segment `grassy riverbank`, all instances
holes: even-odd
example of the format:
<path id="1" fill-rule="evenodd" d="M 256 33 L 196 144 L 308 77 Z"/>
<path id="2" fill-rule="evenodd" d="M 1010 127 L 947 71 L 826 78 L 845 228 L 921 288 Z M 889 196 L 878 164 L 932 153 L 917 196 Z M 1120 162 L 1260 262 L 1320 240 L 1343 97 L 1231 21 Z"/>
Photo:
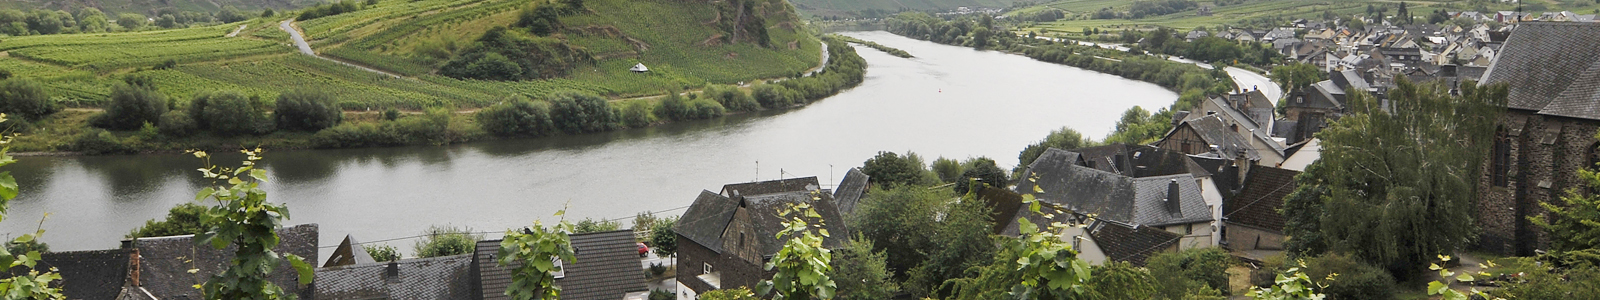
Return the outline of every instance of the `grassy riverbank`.
<path id="1" fill-rule="evenodd" d="M 914 58 L 914 56 L 910 53 L 900 49 L 891 47 L 874 42 L 862 40 L 847 36 L 835 34 L 831 34 L 830 36 L 836 38 L 852 43 L 863 45 L 874 49 L 882 51 L 894 56 L 904 58 Z"/>

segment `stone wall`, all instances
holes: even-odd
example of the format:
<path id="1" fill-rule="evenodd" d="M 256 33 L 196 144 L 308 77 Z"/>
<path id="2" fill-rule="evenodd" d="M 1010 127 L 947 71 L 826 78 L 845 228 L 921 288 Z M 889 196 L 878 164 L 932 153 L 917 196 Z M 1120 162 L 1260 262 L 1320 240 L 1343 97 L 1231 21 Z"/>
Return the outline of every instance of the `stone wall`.
<path id="1" fill-rule="evenodd" d="M 712 290 L 712 287 L 696 277 L 703 274 L 704 265 L 710 263 L 713 273 L 719 273 L 720 287 L 725 289 L 729 288 L 746 287 L 754 291 L 758 282 L 771 278 L 775 272 L 766 272 L 763 265 L 753 265 L 737 256 L 720 254 L 693 242 L 679 234 L 678 240 L 684 242 L 679 245 L 676 261 L 678 282 L 694 290 L 699 294 Z"/>
<path id="2" fill-rule="evenodd" d="M 1480 249 L 1501 254 L 1516 255 L 1533 255 L 1535 250 L 1549 248 L 1549 236 L 1527 221 L 1527 217 L 1548 215 L 1547 211 L 1538 205 L 1542 202 L 1559 202 L 1558 198 L 1572 188 L 1581 186 L 1577 173 L 1580 169 L 1592 167 L 1593 149 L 1596 145 L 1595 133 L 1600 124 L 1596 121 L 1534 114 L 1527 111 L 1513 110 L 1506 113 L 1499 122 L 1510 151 L 1510 165 L 1507 172 L 1507 185 L 1495 186 L 1493 163 L 1495 154 L 1492 148 L 1482 167 L 1478 190 L 1477 223 L 1483 233 L 1477 244 Z"/>

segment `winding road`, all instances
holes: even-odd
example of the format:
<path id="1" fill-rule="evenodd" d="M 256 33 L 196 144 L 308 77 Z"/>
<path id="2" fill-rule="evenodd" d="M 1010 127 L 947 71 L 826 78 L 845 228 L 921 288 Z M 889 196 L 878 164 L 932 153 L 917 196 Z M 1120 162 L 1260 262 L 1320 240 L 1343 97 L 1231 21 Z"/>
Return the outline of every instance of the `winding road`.
<path id="1" fill-rule="evenodd" d="M 280 29 L 288 33 L 296 46 L 302 54 L 308 55 L 344 65 L 379 74 L 385 75 L 394 78 L 403 78 L 402 76 L 362 66 L 338 60 L 317 55 L 305 40 L 300 32 L 292 27 L 292 20 L 285 20 L 280 23 Z"/>

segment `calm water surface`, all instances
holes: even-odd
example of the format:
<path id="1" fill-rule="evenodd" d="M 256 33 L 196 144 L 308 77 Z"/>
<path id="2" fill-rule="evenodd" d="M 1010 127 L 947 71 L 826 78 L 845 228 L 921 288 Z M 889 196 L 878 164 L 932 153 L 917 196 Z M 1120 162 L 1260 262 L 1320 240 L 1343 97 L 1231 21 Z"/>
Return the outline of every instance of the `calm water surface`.
<path id="1" fill-rule="evenodd" d="M 272 178 L 264 186 L 273 201 L 289 204 L 292 224 L 319 223 L 322 247 L 334 246 L 348 233 L 365 242 L 416 235 L 432 224 L 449 224 L 496 232 L 540 220 L 554 221 L 553 213 L 568 204 L 568 219 L 629 217 L 640 211 L 661 211 L 687 206 L 702 189 L 715 191 L 726 183 L 810 176 L 834 183 L 848 170 L 881 151 L 913 151 L 926 158 L 988 156 L 1007 168 L 1016 164 L 1018 151 L 1057 128 L 1069 126 L 1096 138 L 1107 134 L 1122 111 L 1132 106 L 1162 107 L 1174 102 L 1175 94 L 1151 84 L 995 52 L 982 52 L 910 39 L 879 31 L 847 34 L 908 51 L 918 57 L 904 60 L 869 48 L 857 47 L 870 66 L 863 85 L 800 109 L 744 115 L 601 134 L 475 143 L 455 146 L 268 152 L 263 166 Z M 151 218 L 162 218 L 170 206 L 192 200 L 195 192 L 206 184 L 194 171 L 201 163 L 187 154 L 83 157 L 26 157 L 10 168 L 24 192 L 14 201 L 0 232 L 14 234 L 32 231 L 47 211 L 44 240 L 56 251 L 114 248 L 124 234 Z M 387 243 L 409 253 L 414 240 L 397 240 Z M 218 164 L 236 163 L 238 156 L 220 156 Z"/>

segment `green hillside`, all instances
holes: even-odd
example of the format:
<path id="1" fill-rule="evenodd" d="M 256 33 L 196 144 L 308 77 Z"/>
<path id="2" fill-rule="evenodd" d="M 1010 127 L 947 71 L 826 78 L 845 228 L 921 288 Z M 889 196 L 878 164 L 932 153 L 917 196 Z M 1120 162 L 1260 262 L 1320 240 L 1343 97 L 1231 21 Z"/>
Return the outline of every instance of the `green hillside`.
<path id="1" fill-rule="evenodd" d="M 667 0 L 587 0 L 584 11 L 559 18 L 562 28 L 541 39 L 578 50 L 586 55 L 563 76 L 548 79 L 517 81 L 464 80 L 437 75 L 437 69 L 465 49 L 490 28 L 514 24 L 521 8 L 558 4 L 523 0 L 383 0 L 358 11 L 295 22 L 319 54 L 404 76 L 397 79 L 297 53 L 288 35 L 277 26 L 287 15 L 216 26 L 156 31 L 11 37 L 0 40 L 0 69 L 41 81 L 58 102 L 68 106 L 95 107 L 102 104 L 121 75 L 135 72 L 152 76 L 158 89 L 181 104 L 198 92 L 227 89 L 272 99 L 281 91 L 297 88 L 319 88 L 333 93 L 345 109 L 417 109 L 447 105 L 463 108 L 481 107 L 517 93 L 538 94 L 561 90 L 585 91 L 616 98 L 658 94 L 669 88 L 693 88 L 709 83 L 727 83 L 793 76 L 818 65 L 820 58 L 819 39 L 801 28 L 792 8 L 780 0 L 704 2 Z M 744 29 L 729 30 L 733 4 L 750 8 L 742 20 L 762 24 L 769 40 L 763 43 L 747 35 L 732 39 Z M 627 72 L 635 63 L 646 63 L 653 72 L 641 75 Z M 158 68 L 169 60 L 176 65 Z M 228 35 L 243 26 L 236 36 Z"/>
<path id="2" fill-rule="evenodd" d="M 877 11 L 889 13 L 907 10 L 924 11 L 947 11 L 962 7 L 1006 8 L 1019 1 L 1013 0 L 791 0 L 803 13 L 813 16 L 859 16 L 868 11 Z"/>
<path id="3" fill-rule="evenodd" d="M 1238 25 L 1254 27 L 1267 27 L 1300 18 L 1320 20 L 1329 14 L 1346 18 L 1359 14 L 1364 14 L 1369 5 L 1391 7 L 1403 1 L 1379 0 L 1247 0 L 1193 1 L 1199 6 L 1211 6 L 1213 14 L 1209 16 L 1199 16 L 1196 9 L 1190 8 L 1174 13 L 1133 18 L 1094 18 L 1095 14 L 1102 10 L 1123 13 L 1130 11 L 1135 1 L 1121 0 L 1060 0 L 1010 11 L 1005 15 L 1013 17 L 1034 15 L 1047 10 L 1059 10 L 1064 18 L 1058 21 L 1027 24 L 1025 31 L 1053 32 L 1070 34 L 1080 32 L 1085 28 L 1096 28 L 1116 30 L 1157 26 L 1187 29 L 1203 26 L 1228 25 Z M 1415 16 L 1425 16 L 1434 10 L 1461 11 L 1466 10 L 1487 11 L 1516 10 L 1516 4 L 1493 1 L 1449 0 L 1423 1 L 1405 1 Z M 1534 12 L 1570 10 L 1581 14 L 1600 13 L 1600 2 L 1564 0 L 1526 0 L 1524 10 Z"/>
<path id="4" fill-rule="evenodd" d="M 208 12 L 216 12 L 228 7 L 246 11 L 259 11 L 264 9 L 285 10 L 309 6 L 324 2 L 323 0 L 7 0 L 0 2 L 0 9 L 42 9 L 63 10 L 74 12 L 83 7 L 92 7 L 108 13 L 130 12 L 147 14 L 165 8 L 171 8 L 183 11 Z"/>

